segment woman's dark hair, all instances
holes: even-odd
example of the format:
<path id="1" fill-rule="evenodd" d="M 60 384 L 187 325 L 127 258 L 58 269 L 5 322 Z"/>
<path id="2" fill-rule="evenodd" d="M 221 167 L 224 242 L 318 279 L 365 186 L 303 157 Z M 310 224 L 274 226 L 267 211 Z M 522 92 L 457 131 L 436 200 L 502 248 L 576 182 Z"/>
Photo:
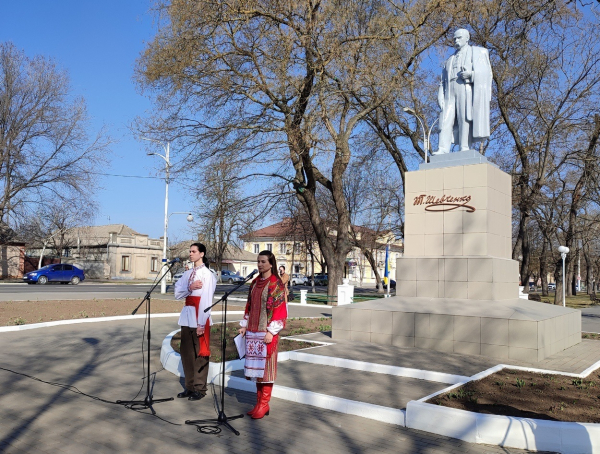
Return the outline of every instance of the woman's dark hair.
<path id="1" fill-rule="evenodd" d="M 197 247 L 198 251 L 204 253 L 204 255 L 202 258 L 203 262 L 206 267 L 209 267 L 209 262 L 206 256 L 206 251 L 207 253 L 206 246 L 201 243 L 197 242 L 190 245 L 190 247 L 195 246 Z"/>
<path id="2" fill-rule="evenodd" d="M 279 276 L 277 264 L 275 255 L 270 251 L 268 250 L 263 250 L 265 251 L 261 251 L 258 255 L 260 256 L 264 256 L 268 257 L 269 262 L 271 265 L 271 270 L 272 274 L 279 278 Z"/>

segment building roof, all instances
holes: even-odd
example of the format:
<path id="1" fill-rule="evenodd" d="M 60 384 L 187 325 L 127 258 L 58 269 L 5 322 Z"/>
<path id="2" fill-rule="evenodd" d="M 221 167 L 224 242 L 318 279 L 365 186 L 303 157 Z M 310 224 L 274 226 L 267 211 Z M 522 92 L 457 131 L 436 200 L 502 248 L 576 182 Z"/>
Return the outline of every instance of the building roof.
<path id="1" fill-rule="evenodd" d="M 148 235 L 141 234 L 124 224 L 110 224 L 108 225 L 79 227 L 71 228 L 65 232 L 65 239 L 70 242 L 68 243 L 77 244 L 78 237 L 81 246 L 95 246 L 108 244 L 110 233 L 115 233 L 121 236 L 130 236 L 139 235 L 146 236 Z"/>
<path id="2" fill-rule="evenodd" d="M 24 241 L 14 230 L 3 223 L 0 223 L 0 244 L 5 245 L 15 245 L 19 246 L 26 245 Z"/>
<path id="3" fill-rule="evenodd" d="M 245 241 L 252 241 L 253 239 L 264 238 L 277 238 L 284 239 L 292 236 L 294 224 L 290 218 L 284 218 L 281 222 L 274 224 L 244 235 L 240 236 L 241 239 Z M 353 225 L 352 228 L 357 235 L 370 235 L 374 238 L 378 239 L 392 234 L 392 231 L 388 229 L 378 232 L 368 227 Z"/>
<path id="4" fill-rule="evenodd" d="M 257 254 L 235 247 L 228 245 L 224 254 L 223 260 L 238 261 L 255 262 L 257 259 Z"/>
<path id="5" fill-rule="evenodd" d="M 263 238 L 267 237 L 276 238 L 282 238 L 288 236 L 292 233 L 293 226 L 292 222 L 290 218 L 284 218 L 281 222 L 274 224 L 244 235 L 240 236 L 241 239 L 246 240 L 254 238 Z"/>

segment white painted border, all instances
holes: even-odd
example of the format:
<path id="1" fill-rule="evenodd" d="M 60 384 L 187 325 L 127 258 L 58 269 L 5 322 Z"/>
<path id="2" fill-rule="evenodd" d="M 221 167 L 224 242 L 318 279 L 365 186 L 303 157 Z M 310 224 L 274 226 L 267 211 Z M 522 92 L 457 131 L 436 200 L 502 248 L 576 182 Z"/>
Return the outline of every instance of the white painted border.
<path id="1" fill-rule="evenodd" d="M 0 327 L 0 332 L 9 332 L 57 326 L 84 323 L 93 323 L 111 321 L 131 320 L 136 319 L 142 319 L 146 317 L 145 313 L 137 315 L 115 316 L 77 319 L 61 320 L 48 322 L 20 325 Z M 151 314 L 151 318 L 179 317 L 180 313 L 162 313 L 160 314 Z M 233 311 L 228 313 L 228 315 L 243 315 L 244 311 Z M 214 317 L 221 315 L 221 311 L 215 311 L 210 315 Z"/>
<path id="2" fill-rule="evenodd" d="M 600 424 L 553 421 L 482 414 L 426 403 L 431 398 L 456 388 L 470 381 L 478 380 L 506 368 L 532 372 L 584 378 L 600 367 L 600 360 L 580 374 L 565 373 L 554 371 L 501 364 L 473 376 L 468 380 L 449 387 L 418 400 L 409 402 L 406 411 L 406 427 L 459 439 L 473 443 L 489 444 L 521 449 L 555 451 L 565 454 L 589 454 L 600 452 Z"/>
<path id="3" fill-rule="evenodd" d="M 282 339 L 303 342 L 316 344 L 320 344 L 322 346 L 333 345 L 336 343 L 334 342 L 327 342 L 321 341 L 311 340 L 304 338 L 289 336 L 285 337 L 280 338 Z"/>

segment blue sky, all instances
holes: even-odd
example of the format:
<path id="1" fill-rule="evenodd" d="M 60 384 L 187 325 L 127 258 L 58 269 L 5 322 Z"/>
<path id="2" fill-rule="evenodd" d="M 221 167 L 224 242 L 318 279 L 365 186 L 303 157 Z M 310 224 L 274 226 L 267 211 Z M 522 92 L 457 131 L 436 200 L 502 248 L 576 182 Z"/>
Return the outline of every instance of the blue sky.
<path id="1" fill-rule="evenodd" d="M 107 128 L 110 136 L 118 141 L 112 146 L 109 166 L 98 171 L 105 174 L 151 177 L 163 176 L 164 161 L 156 156 L 147 156 L 148 147 L 134 138 L 127 127 L 137 115 L 143 116 L 151 107 L 149 100 L 137 92 L 133 77 L 135 60 L 157 31 L 155 16 L 150 10 L 151 2 L 147 0 L 105 0 L 94 2 L 86 0 L 0 0 L 0 42 L 11 41 L 30 57 L 41 55 L 54 59 L 59 66 L 67 70 L 70 76 L 74 94 L 83 96 L 87 100 L 88 111 L 93 120 L 90 135 L 94 135 L 104 124 Z M 163 236 L 165 180 L 153 178 L 128 178 L 112 176 L 101 176 L 99 182 L 101 187 L 95 195 L 100 207 L 93 224 L 124 223 L 141 233 L 156 237 Z M 194 210 L 194 201 L 180 184 L 170 184 L 169 213 Z M 171 241 L 191 238 L 189 227 L 184 215 L 174 215 L 170 217 L 169 234 Z"/>

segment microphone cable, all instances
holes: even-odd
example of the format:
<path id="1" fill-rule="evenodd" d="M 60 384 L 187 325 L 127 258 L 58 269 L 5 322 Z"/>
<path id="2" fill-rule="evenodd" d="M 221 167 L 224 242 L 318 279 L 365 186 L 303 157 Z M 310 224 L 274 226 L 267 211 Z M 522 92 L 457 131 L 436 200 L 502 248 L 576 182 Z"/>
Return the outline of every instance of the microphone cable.
<path id="1" fill-rule="evenodd" d="M 0 366 L 0 370 L 24 377 L 38 382 L 61 388 L 65 390 L 103 403 L 122 406 L 113 401 L 107 400 L 103 398 L 86 393 L 80 390 L 74 385 L 70 385 L 58 382 L 47 381 L 35 376 L 20 372 Z M 135 409 L 131 409 L 139 413 L 155 417 L 172 425 L 181 426 L 182 424 L 172 422 L 161 417 Z M 152 374 L 154 375 L 164 369 L 162 369 Z M 145 376 L 144 378 L 141 380 L 145 380 Z"/>

